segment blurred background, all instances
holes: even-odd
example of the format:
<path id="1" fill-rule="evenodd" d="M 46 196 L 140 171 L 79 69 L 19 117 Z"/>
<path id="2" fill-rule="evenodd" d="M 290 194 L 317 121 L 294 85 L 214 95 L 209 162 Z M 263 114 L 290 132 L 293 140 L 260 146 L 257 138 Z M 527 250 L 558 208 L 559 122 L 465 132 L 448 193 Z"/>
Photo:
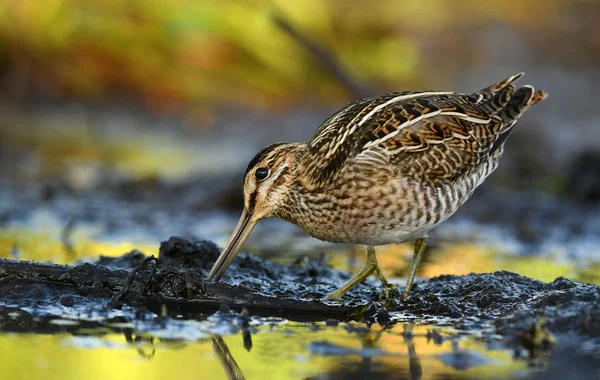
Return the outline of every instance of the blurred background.
<path id="1" fill-rule="evenodd" d="M 549 93 L 549 98 L 526 113 L 508 141 L 500 167 L 453 218 L 431 233 L 431 244 L 417 276 L 509 270 L 548 282 L 559 276 L 600 285 L 600 110 L 596 103 L 600 74 L 600 1 L 589 1 L 363 0 L 247 0 L 0 0 L 0 257 L 66 263 L 97 259 L 101 255 L 120 255 L 134 249 L 157 255 L 159 243 L 173 234 L 212 240 L 223 246 L 241 211 L 241 180 L 247 163 L 259 149 L 276 141 L 307 141 L 323 120 L 354 99 L 393 91 L 426 90 L 473 92 L 523 70 L 527 74 L 518 84 L 530 84 Z M 185 349 L 162 347 L 154 362 L 134 362 L 135 350 L 123 348 L 117 334 L 94 343 L 94 351 L 64 342 L 61 337 L 0 334 L 8 373 L 64 377 L 108 378 L 134 368 L 147 379 L 173 375 L 173 363 L 181 362 L 178 378 L 191 378 L 190 363 L 201 365 L 199 373 L 220 369 L 207 341 Z M 241 367 L 250 375 L 275 370 L 284 377 L 311 376 L 359 359 L 311 357 L 306 348 L 312 338 L 305 325 L 259 334 L 253 354 L 243 350 L 238 336 L 226 337 Z M 303 255 L 327 254 L 330 264 L 353 271 L 364 264 L 362 247 L 331 245 L 311 239 L 294 226 L 271 220 L 261 222 L 243 249 L 287 263 Z M 423 357 L 423 373 L 461 377 L 472 372 L 443 365 L 434 355 L 453 350 L 450 341 L 434 346 L 423 327 L 417 345 Z M 503 376 L 526 366 L 513 361 L 510 351 L 490 350 L 474 340 L 468 346 L 494 358 L 474 377 Z M 404 277 L 413 251 L 410 243 L 378 249 L 379 262 L 389 277 Z M 386 350 L 408 356 L 415 345 L 400 332 L 381 339 Z M 333 342 L 360 347 L 343 329 L 327 329 Z M 404 365 L 389 356 L 394 370 Z"/>
<path id="2" fill-rule="evenodd" d="M 393 91 L 426 89 L 471 92 L 518 72 L 527 72 L 522 82 L 547 91 L 551 96 L 526 114 L 509 141 L 501 167 L 449 226 L 439 232 L 440 240 L 471 241 L 483 235 L 517 245 L 504 249 L 521 253 L 561 252 L 567 265 L 583 257 L 598 258 L 597 235 L 600 229 L 593 216 L 600 198 L 600 112 L 594 102 L 600 78 L 600 31 L 597 27 L 599 1 L 402 1 L 312 1 L 72 0 L 5 0 L 0 5 L 0 165 L 2 181 L 0 255 L 62 262 L 105 254 L 120 254 L 135 247 L 154 254 L 158 243 L 172 234 L 212 239 L 223 244 L 241 208 L 241 176 L 249 159 L 262 147 L 276 141 L 306 141 L 325 118 L 353 99 Z M 285 250 L 311 252 L 321 244 L 310 239 L 280 241 L 303 233 L 277 222 L 267 223 L 249 243 L 257 253 L 278 255 Z M 390 268 L 403 267 L 401 259 L 391 259 Z M 463 248 L 451 262 L 462 263 Z M 539 277 L 548 279 L 563 269 Z M 484 270 L 500 269 L 493 264 Z"/>

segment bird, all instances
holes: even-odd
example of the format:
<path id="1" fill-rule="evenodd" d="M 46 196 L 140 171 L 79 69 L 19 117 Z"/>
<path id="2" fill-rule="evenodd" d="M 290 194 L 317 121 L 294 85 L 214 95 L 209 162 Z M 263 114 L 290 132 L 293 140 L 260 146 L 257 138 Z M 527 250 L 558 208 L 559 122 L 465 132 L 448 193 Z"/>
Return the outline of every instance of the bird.
<path id="1" fill-rule="evenodd" d="M 324 121 L 308 142 L 274 143 L 257 153 L 247 166 L 243 181 L 244 208 L 235 229 L 209 273 L 207 281 L 219 281 L 259 220 L 266 218 L 279 218 L 296 225 L 315 238 L 329 242 L 362 245 L 366 247 L 366 262 L 363 268 L 338 289 L 327 295 L 324 301 L 340 301 L 347 292 L 373 273 L 385 285 L 386 295 L 394 288 L 386 279 L 379 267 L 375 251 L 376 246 L 414 241 L 413 257 L 406 283 L 400 296 L 404 299 L 409 295 L 417 269 L 425 250 L 428 232 L 448 219 L 469 199 L 475 190 L 498 166 L 507 139 L 519 119 L 529 107 L 545 99 L 548 94 L 527 84 L 517 89 L 514 83 L 525 74 L 519 73 L 472 94 L 438 91 L 396 92 L 351 102 Z"/>

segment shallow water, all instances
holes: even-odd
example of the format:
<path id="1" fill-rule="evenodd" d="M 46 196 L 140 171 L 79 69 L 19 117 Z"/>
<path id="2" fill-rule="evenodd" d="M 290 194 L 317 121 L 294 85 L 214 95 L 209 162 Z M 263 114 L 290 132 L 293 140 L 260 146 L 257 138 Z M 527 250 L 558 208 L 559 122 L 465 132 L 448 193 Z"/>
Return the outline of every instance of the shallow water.
<path id="1" fill-rule="evenodd" d="M 515 353 L 500 336 L 494 337 L 492 328 L 487 331 L 449 328 L 443 320 L 400 324 L 385 330 L 375 324 L 368 329 L 361 323 L 305 323 L 253 317 L 250 324 L 251 349 L 244 348 L 244 338 L 236 318 L 223 321 L 167 319 L 165 323 L 133 323 L 78 327 L 78 320 L 95 320 L 94 316 L 58 310 L 64 318 L 50 322 L 42 320 L 20 333 L 10 332 L 0 333 L 0 353 L 3 363 L 2 372 L 12 378 L 74 379 L 83 377 L 93 379 L 141 377 L 151 379 L 172 376 L 182 379 L 205 377 L 216 378 L 346 378 L 352 374 L 411 379 L 439 377 L 479 378 L 484 377 L 511 378 L 533 374 L 548 364 L 514 357 Z M 56 213 L 39 210 L 4 227 L 0 236 L 1 256 L 30 260 L 69 263 L 95 259 L 100 255 L 117 256 L 136 248 L 148 254 L 158 254 L 156 229 L 166 234 L 169 228 L 134 226 L 126 234 L 110 232 L 100 221 L 81 221 L 67 237 Z M 600 271 L 597 265 L 577 265 L 556 253 L 522 255 L 498 241 L 453 242 L 441 239 L 429 252 L 419 271 L 419 276 L 426 278 L 442 274 L 481 273 L 504 269 L 546 281 L 563 276 L 578 280 L 600 284 Z M 290 263 L 303 253 L 315 257 L 326 251 L 330 263 L 338 268 L 356 270 L 363 262 L 362 248 L 318 243 L 285 224 L 269 223 L 258 229 L 247 247 L 255 252 L 259 241 L 269 239 L 263 254 L 279 262 Z M 411 255 L 411 245 L 404 244 L 377 249 L 379 260 L 385 273 L 401 286 Z M 234 215 L 212 214 L 210 218 L 198 218 L 192 230 L 212 234 L 217 241 L 223 242 L 235 220 Z M 21 316 L 8 313 L 6 318 L 18 320 Z M 277 244 L 289 248 L 275 253 Z"/>
<path id="2" fill-rule="evenodd" d="M 252 347 L 249 351 L 244 348 L 241 336 L 237 335 L 201 339 L 194 341 L 142 338 L 142 342 L 128 342 L 124 334 L 85 331 L 83 335 L 59 334 L 46 335 L 36 334 L 1 334 L 0 349 L 3 359 L 3 372 L 17 378 L 44 378 L 48 379 L 83 378 L 91 379 L 130 378 L 163 379 L 168 376 L 183 379 L 210 378 L 221 379 L 245 377 L 250 379 L 307 378 L 328 378 L 356 372 L 388 374 L 393 377 L 426 378 L 445 376 L 458 376 L 462 378 L 479 378 L 484 377 L 509 378 L 525 372 L 528 364 L 525 360 L 513 359 L 511 351 L 491 349 L 474 338 L 464 338 L 453 344 L 452 332 L 430 327 L 407 325 L 384 331 L 375 327 L 367 331 L 349 332 L 349 328 L 361 327 L 356 323 L 327 326 L 323 323 L 309 324 L 282 321 L 275 324 L 257 327 L 252 335 Z M 221 360 L 235 362 L 240 370 L 227 372 L 231 365 L 222 365 Z"/>

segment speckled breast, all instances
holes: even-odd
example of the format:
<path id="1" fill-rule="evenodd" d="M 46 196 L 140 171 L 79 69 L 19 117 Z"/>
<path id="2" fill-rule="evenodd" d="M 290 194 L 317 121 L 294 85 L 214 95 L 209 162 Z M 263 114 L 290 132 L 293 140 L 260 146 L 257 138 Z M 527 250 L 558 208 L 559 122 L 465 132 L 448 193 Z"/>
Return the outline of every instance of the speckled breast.
<path id="1" fill-rule="evenodd" d="M 450 217 L 470 197 L 477 186 L 496 168 L 491 163 L 481 167 L 476 171 L 460 178 L 452 184 L 440 184 L 436 186 L 429 186 L 413 180 L 398 178 L 378 183 L 361 183 L 349 181 L 340 186 L 330 189 L 326 192 L 315 192 L 300 195 L 297 202 L 299 206 L 291 218 L 283 218 L 303 228 L 308 233 L 318 239 L 331 242 L 373 245 L 384 245 L 413 240 L 425 236 L 432 229 Z"/>

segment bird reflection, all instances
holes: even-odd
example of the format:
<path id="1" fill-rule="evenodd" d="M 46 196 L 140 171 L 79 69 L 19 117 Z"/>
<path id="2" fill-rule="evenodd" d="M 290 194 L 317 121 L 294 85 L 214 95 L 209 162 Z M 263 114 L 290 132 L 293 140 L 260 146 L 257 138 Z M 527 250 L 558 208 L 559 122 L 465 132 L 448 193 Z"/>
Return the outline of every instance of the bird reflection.
<path id="1" fill-rule="evenodd" d="M 403 326 L 404 330 L 403 333 L 404 341 L 407 347 L 409 359 L 409 378 L 412 380 L 416 380 L 421 379 L 422 375 L 422 368 L 420 359 L 416 351 L 415 346 L 413 339 L 414 335 L 413 332 L 414 324 L 406 324 Z"/>
<path id="2" fill-rule="evenodd" d="M 414 380 L 418 380 L 422 378 L 422 368 L 420 359 L 416 351 L 413 339 L 414 335 L 413 332 L 414 324 L 405 324 L 403 327 L 403 334 L 404 342 L 407 346 L 409 362 L 409 379 Z M 362 348 L 375 348 L 379 340 L 386 329 L 383 329 L 378 331 L 365 334 L 362 341 Z M 372 358 L 373 357 L 369 356 L 363 358 L 360 366 L 362 370 L 366 370 L 370 369 Z"/>
<path id="3" fill-rule="evenodd" d="M 351 366 L 343 365 L 327 374 L 327 379 L 362 379 L 366 378 L 389 379 L 407 378 L 413 380 L 418 380 L 422 378 L 422 368 L 420 359 L 416 351 L 412 332 L 414 325 L 408 323 L 404 328 L 402 335 L 408 351 L 408 373 L 404 372 L 405 367 L 398 365 L 399 363 L 394 364 L 389 361 L 376 361 L 377 357 L 389 355 L 386 351 L 382 351 L 378 349 L 379 341 L 388 329 L 361 331 L 356 335 L 361 339 L 361 350 L 354 350 L 349 352 L 360 354 L 362 357 L 360 362 Z"/>
<path id="4" fill-rule="evenodd" d="M 217 336 L 210 341 L 214 351 L 222 365 L 227 375 L 229 380 L 241 380 L 245 378 L 242 372 L 229 350 L 228 347 L 222 338 L 223 337 Z"/>

